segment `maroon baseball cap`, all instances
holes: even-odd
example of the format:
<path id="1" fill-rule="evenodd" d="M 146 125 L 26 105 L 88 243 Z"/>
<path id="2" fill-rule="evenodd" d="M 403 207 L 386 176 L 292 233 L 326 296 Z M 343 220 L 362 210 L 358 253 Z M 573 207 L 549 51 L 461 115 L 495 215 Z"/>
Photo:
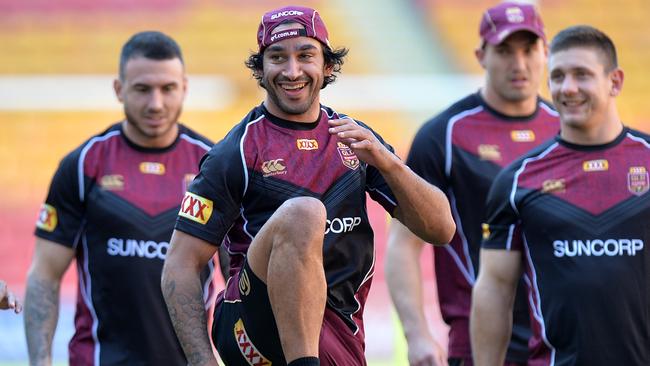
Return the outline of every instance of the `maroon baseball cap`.
<path id="1" fill-rule="evenodd" d="M 263 17 L 258 29 L 257 38 L 259 49 L 261 51 L 270 45 L 279 41 L 289 38 L 304 36 L 313 38 L 319 41 L 326 46 L 330 48 L 327 29 L 319 14 L 316 10 L 310 8 L 297 6 L 288 6 L 267 12 Z M 286 29 L 278 32 L 274 32 L 277 26 L 288 23 L 296 23 L 301 24 L 305 28 L 291 29 Z"/>
<path id="2" fill-rule="evenodd" d="M 541 38 L 546 42 L 543 23 L 541 18 L 534 5 L 525 3 L 507 2 L 503 2 L 489 9 L 483 14 L 480 26 L 480 36 L 483 42 L 486 42 L 492 45 L 498 45 L 509 36 L 514 33 L 520 31 L 527 31 L 535 34 Z"/>

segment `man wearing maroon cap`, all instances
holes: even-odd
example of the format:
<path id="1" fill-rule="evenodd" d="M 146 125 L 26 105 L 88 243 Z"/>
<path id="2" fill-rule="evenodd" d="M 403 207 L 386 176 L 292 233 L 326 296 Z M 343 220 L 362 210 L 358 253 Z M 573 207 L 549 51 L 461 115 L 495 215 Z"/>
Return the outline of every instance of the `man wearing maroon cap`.
<path id="1" fill-rule="evenodd" d="M 534 6 L 516 3 L 502 3 L 489 9 L 483 14 L 479 30 L 481 42 L 474 55 L 485 70 L 485 82 L 480 90 L 458 101 L 441 113 L 424 124 L 416 135 L 406 163 L 419 175 L 446 193 L 451 203 L 457 228 L 455 235 L 447 245 L 434 247 L 434 257 L 440 310 L 444 321 L 449 325 L 449 343 L 447 351 L 432 336 L 426 320 L 421 292 L 422 282 L 419 265 L 424 241 L 394 220 L 389 233 L 386 269 L 389 289 L 401 320 L 408 343 L 408 357 L 411 365 L 472 365 L 472 357 L 469 332 L 469 320 L 472 292 L 479 266 L 478 255 L 480 247 L 486 196 L 493 179 L 502 168 L 522 154 L 556 134 L 559 128 L 557 114 L 548 103 L 538 96 L 546 54 L 545 38 L 542 22 Z M 525 293 L 520 292 L 515 306 L 513 336 L 508 347 L 507 364 L 526 364 L 529 359 L 528 341 L 531 335 Z"/>
<path id="2" fill-rule="evenodd" d="M 262 19 L 257 36 L 259 52 L 251 55 L 246 64 L 266 92 L 265 101 L 256 107 L 211 150 L 202 161 L 200 173 L 189 188 L 182 205 L 165 266 L 162 283 L 170 314 L 190 364 L 215 364 L 202 310 L 198 271 L 220 245 L 225 245 L 231 256 L 230 279 L 216 306 L 212 338 L 224 363 L 232 365 L 365 365 L 364 348 L 363 309 L 374 271 L 373 237 L 366 211 L 366 192 L 390 213 L 428 241 L 439 243 L 449 240 L 454 230 L 449 204 L 443 193 L 417 176 L 393 154 L 392 148 L 366 125 L 319 103 L 320 90 L 335 79 L 348 50 L 331 48 L 325 26 L 317 11 L 302 7 L 288 7 L 267 12 Z"/>

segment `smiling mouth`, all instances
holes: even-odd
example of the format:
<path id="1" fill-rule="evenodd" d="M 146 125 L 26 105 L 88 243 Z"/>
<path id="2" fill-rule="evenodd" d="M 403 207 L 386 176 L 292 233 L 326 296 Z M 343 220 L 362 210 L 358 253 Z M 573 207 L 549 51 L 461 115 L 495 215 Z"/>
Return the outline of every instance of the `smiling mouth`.
<path id="1" fill-rule="evenodd" d="M 306 84 L 304 81 L 303 83 L 295 84 L 281 84 L 282 89 L 290 91 L 299 90 L 300 90 L 306 86 Z"/>

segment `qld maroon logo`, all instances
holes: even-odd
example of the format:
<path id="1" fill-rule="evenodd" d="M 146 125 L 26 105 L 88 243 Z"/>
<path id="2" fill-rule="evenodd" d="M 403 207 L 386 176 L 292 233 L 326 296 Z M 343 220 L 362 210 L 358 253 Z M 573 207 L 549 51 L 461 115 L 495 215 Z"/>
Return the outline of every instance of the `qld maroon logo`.
<path id="1" fill-rule="evenodd" d="M 344 165 L 348 168 L 352 170 L 356 170 L 359 166 L 359 160 L 356 155 L 351 148 L 341 142 L 337 142 L 337 148 L 340 156 Z"/>
<path id="2" fill-rule="evenodd" d="M 632 193 L 639 196 L 645 193 L 649 190 L 650 186 L 650 180 L 649 175 L 645 167 L 639 166 L 635 167 L 630 167 L 629 172 L 627 178 L 628 186 L 628 190 Z"/>

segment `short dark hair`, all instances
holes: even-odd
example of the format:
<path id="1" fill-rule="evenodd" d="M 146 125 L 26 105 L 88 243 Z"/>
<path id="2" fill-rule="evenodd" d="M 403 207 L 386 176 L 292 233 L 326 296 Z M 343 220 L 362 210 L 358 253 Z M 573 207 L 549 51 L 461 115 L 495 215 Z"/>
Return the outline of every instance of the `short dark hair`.
<path id="1" fill-rule="evenodd" d="M 344 62 L 345 57 L 349 51 L 347 48 L 337 48 L 333 50 L 323 44 L 322 50 L 323 49 L 324 62 L 326 66 L 333 66 L 333 74 L 325 77 L 321 89 L 325 88 L 328 84 L 332 83 L 336 80 L 337 76 L 336 74 L 341 72 L 341 68 Z M 246 67 L 252 70 L 253 77 L 257 80 L 259 85 L 264 88 L 262 81 L 263 75 L 263 55 L 264 51 L 251 54 L 245 62 Z"/>
<path id="2" fill-rule="evenodd" d="M 616 49 L 611 39 L 603 32 L 591 26 L 585 25 L 580 25 L 567 28 L 559 32 L 552 40 L 550 46 L 550 54 L 566 50 L 570 48 L 579 47 L 583 48 L 588 47 L 594 48 L 600 51 L 604 60 L 605 71 L 609 72 L 618 67 L 618 62 Z"/>
<path id="3" fill-rule="evenodd" d="M 129 60 L 138 57 L 143 57 L 154 60 L 168 60 L 178 58 L 184 66 L 184 63 L 181 50 L 178 44 L 170 37 L 159 31 L 145 31 L 134 34 L 124 45 L 121 51 L 119 63 L 119 77 L 123 81 L 126 64 Z"/>

